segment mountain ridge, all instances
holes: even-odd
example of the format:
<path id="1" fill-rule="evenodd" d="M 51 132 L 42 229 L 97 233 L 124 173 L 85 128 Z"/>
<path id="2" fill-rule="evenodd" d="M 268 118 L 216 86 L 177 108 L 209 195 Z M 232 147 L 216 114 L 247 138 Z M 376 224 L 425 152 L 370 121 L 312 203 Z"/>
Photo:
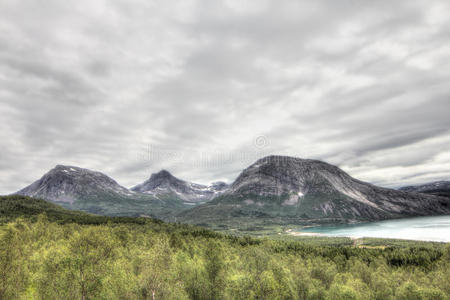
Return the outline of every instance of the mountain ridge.
<path id="1" fill-rule="evenodd" d="M 378 220 L 410 216 L 446 214 L 450 213 L 450 203 L 448 198 L 412 192 L 394 190 L 380 187 L 355 179 L 338 167 L 318 160 L 272 155 L 260 159 L 242 171 L 231 185 L 220 182 L 204 185 L 193 183 L 179 179 L 166 170 L 154 173 L 144 182 L 128 189 L 120 185 L 113 179 L 102 173 L 73 166 L 58 165 L 46 173 L 39 179 L 15 194 L 45 199 L 71 209 L 76 209 L 97 214 L 117 216 L 147 216 L 170 220 L 178 220 L 195 223 L 231 221 L 241 219 L 254 221 L 259 219 L 281 224 L 314 220 L 322 222 L 345 222 Z"/>
<path id="2" fill-rule="evenodd" d="M 156 196 L 161 195 L 172 195 L 178 197 L 185 202 L 193 204 L 205 202 L 210 200 L 227 189 L 228 185 L 223 182 L 215 182 L 210 185 L 203 185 L 182 180 L 174 176 L 167 170 L 163 169 L 157 173 L 153 173 L 146 181 L 131 188 L 132 191 L 149 194 Z"/>
<path id="3" fill-rule="evenodd" d="M 104 215 L 147 216 L 164 219 L 169 219 L 181 211 L 210 200 L 228 187 L 224 182 L 217 182 L 207 186 L 189 182 L 176 178 L 166 170 L 153 174 L 148 180 L 130 189 L 120 185 L 115 180 L 103 173 L 75 166 L 59 164 L 45 173 L 42 177 L 14 194 L 39 198 L 61 205 L 66 208 Z"/>
<path id="4" fill-rule="evenodd" d="M 291 222 L 295 222 L 303 220 L 350 220 L 361 221 L 378 220 L 410 216 L 443 214 L 450 213 L 450 204 L 447 199 L 430 195 L 404 192 L 380 187 L 355 179 L 339 168 L 335 166 L 321 161 L 284 156 L 268 156 L 260 159 L 245 169 L 241 173 L 224 194 L 210 202 L 196 207 L 188 211 L 180 213 L 182 219 L 189 222 L 228 222 L 239 219 L 245 219 L 254 221 L 259 218 L 272 221 L 285 218 Z"/>
<path id="5" fill-rule="evenodd" d="M 399 190 L 408 192 L 412 192 L 428 194 L 445 197 L 450 198 L 450 181 L 436 181 L 434 182 L 430 182 L 423 184 L 416 185 L 406 186 L 399 188 Z"/>
<path id="6" fill-rule="evenodd" d="M 39 198 L 61 205 L 66 208 L 70 209 L 83 211 L 96 214 L 114 216 L 146 216 L 163 218 L 169 216 L 186 208 L 180 200 L 168 198 L 164 199 L 160 199 L 148 194 L 137 193 L 126 188 L 120 185 L 113 179 L 103 173 L 79 167 L 62 165 L 57 165 L 33 183 L 14 194 Z"/>

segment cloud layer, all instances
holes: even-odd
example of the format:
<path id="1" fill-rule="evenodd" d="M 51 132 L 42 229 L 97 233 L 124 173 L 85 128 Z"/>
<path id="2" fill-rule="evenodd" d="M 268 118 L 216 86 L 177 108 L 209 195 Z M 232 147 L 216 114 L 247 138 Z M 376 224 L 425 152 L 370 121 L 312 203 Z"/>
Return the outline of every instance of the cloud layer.
<path id="1" fill-rule="evenodd" d="M 126 186 L 135 185 L 163 167 L 178 177 L 203 183 L 218 180 L 232 181 L 244 167 L 266 154 L 281 154 L 320 159 L 338 165 L 355 177 L 384 186 L 396 186 L 450 178 L 450 18 L 450 3 L 445 0 L 387 1 L 322 0 L 314 1 L 149 1 L 145 0 L 109 1 L 45 1 L 5 0 L 0 3 L 0 113 L 3 119 L 0 134 L 0 194 L 11 193 L 32 182 L 56 164 L 71 164 L 105 172 Z"/>

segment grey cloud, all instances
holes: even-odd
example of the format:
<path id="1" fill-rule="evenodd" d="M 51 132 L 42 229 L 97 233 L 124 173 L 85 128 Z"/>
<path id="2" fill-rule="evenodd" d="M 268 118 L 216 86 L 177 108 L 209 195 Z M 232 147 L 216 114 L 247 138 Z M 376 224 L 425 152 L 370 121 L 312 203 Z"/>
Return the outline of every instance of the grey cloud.
<path id="1" fill-rule="evenodd" d="M 110 3 L 48 1 L 44 4 L 7 0 L 0 3 L 0 110 L 5 124 L 0 132 L 0 193 L 9 193 L 21 188 L 60 162 L 103 171 L 125 186 L 135 185 L 160 169 L 168 169 L 181 178 L 206 183 L 218 179 L 232 181 L 243 168 L 265 154 L 282 154 L 321 159 L 340 165 L 351 174 L 365 180 L 387 186 L 444 178 L 450 174 L 448 139 L 450 124 L 449 55 L 449 5 L 445 0 L 389 1 L 237 1 L 117 1 Z M 267 142 L 261 147 L 254 143 L 262 135 Z"/>

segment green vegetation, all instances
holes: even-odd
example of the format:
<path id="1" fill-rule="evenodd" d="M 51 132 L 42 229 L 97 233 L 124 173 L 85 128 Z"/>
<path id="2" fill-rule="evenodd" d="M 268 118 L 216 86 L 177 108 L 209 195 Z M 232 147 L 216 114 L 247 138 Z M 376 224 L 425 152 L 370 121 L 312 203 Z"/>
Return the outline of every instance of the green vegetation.
<path id="1" fill-rule="evenodd" d="M 223 229 L 242 228 L 240 229 L 250 228 L 249 232 L 255 231 L 262 227 L 266 228 L 278 225 L 303 225 L 348 223 L 349 219 L 361 222 L 374 220 L 363 216 L 355 218 L 352 208 L 358 207 L 360 204 L 353 201 L 349 201 L 348 197 L 339 193 L 328 194 L 316 193 L 302 197 L 297 203 L 286 204 L 291 196 L 296 195 L 262 196 L 254 194 L 242 195 L 227 195 L 219 196 L 211 201 L 204 204 L 179 213 L 179 220 L 183 222 L 221 230 L 217 226 L 220 225 Z M 328 210 L 325 215 L 323 211 L 330 202 L 331 197 L 334 206 L 341 208 L 338 210 Z M 394 216 L 381 211 L 376 210 L 376 215 L 381 219 Z"/>
<path id="2" fill-rule="evenodd" d="M 14 220 L 18 217 L 23 217 L 33 221 L 37 220 L 38 215 L 45 214 L 49 220 L 61 224 L 70 223 L 74 223 L 90 225 L 96 225 L 114 223 L 124 223 L 143 224 L 151 222 L 160 224 L 163 222 L 155 219 L 138 217 L 110 217 L 91 214 L 79 211 L 69 210 L 55 204 L 39 199 L 24 196 L 15 195 L 11 196 L 0 196 L 0 225 Z"/>
<path id="3" fill-rule="evenodd" d="M 0 228 L 0 299 L 450 299 L 450 245 L 436 243 L 418 243 L 371 239 L 362 242 L 368 248 L 360 247 L 347 238 L 340 239 L 283 237 L 258 239 L 246 236 L 226 235 L 193 226 L 162 222 L 147 218 L 110 218 L 69 211 L 41 200 L 23 197 L 0 197 L 0 210 L 3 222 Z"/>
<path id="4" fill-rule="evenodd" d="M 4 223 L 5 222 L 14 220 L 18 217 L 23 217 L 36 218 L 37 215 L 44 213 L 48 216 L 50 220 L 57 221 L 67 220 L 68 222 L 82 219 L 84 217 L 94 217 L 96 216 L 81 212 L 68 210 L 44 200 L 27 197 L 25 196 L 14 195 L 12 196 L 0 196 L 0 222 Z"/>

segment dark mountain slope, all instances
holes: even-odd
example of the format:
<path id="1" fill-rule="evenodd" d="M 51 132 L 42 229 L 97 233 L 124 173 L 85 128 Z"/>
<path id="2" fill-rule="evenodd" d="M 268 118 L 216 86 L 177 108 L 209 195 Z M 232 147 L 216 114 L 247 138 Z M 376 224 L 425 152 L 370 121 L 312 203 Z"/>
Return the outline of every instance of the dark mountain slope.
<path id="1" fill-rule="evenodd" d="M 399 190 L 409 192 L 414 192 L 428 194 L 445 197 L 450 198 L 450 181 L 436 181 L 438 182 L 433 182 L 421 185 L 412 186 L 408 186 L 400 188 Z"/>

